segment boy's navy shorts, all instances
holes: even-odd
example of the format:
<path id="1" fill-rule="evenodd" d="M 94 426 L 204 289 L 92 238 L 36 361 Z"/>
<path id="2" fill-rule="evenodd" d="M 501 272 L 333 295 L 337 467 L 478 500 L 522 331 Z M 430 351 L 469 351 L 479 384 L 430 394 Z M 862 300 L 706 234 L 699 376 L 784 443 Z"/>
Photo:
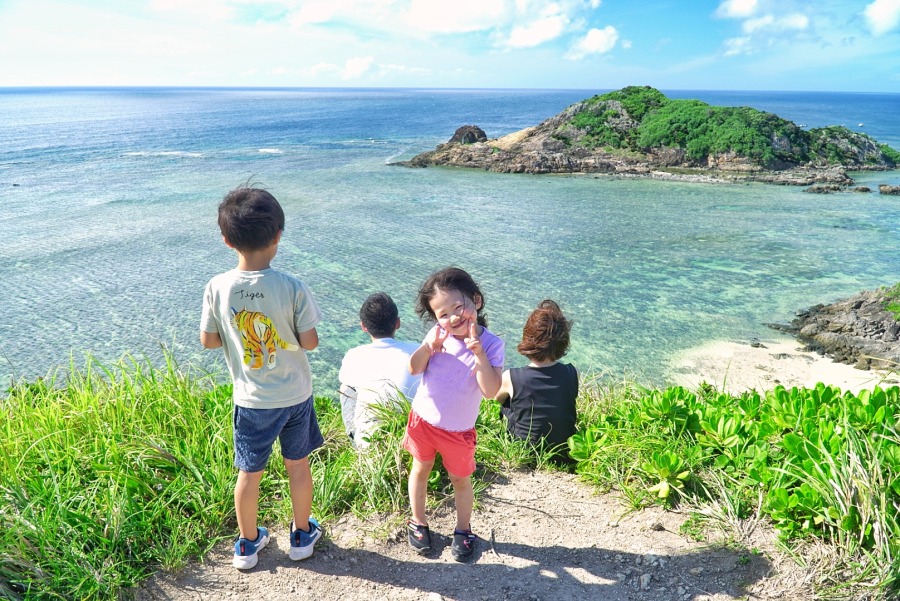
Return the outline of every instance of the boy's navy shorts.
<path id="1" fill-rule="evenodd" d="M 276 438 L 280 440 L 283 458 L 290 460 L 297 460 L 305 458 L 313 451 L 323 445 L 324 439 L 320 431 L 315 412 L 313 396 L 307 400 L 289 407 L 272 409 L 257 409 L 235 406 L 233 418 L 235 465 L 238 469 L 249 473 L 261 471 L 265 468 Z"/>

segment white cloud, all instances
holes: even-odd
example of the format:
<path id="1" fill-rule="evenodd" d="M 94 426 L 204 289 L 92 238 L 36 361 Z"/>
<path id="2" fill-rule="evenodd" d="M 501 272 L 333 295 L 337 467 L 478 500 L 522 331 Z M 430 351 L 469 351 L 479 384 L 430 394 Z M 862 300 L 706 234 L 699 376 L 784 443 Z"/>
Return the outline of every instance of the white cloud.
<path id="1" fill-rule="evenodd" d="M 759 31 L 767 30 L 772 31 L 801 30 L 807 29 L 809 25 L 809 18 L 802 14 L 797 13 L 777 18 L 771 14 L 767 14 L 761 17 L 748 19 L 743 23 L 742 28 L 745 33 L 750 34 Z"/>
<path id="2" fill-rule="evenodd" d="M 356 57 L 348 59 L 345 63 L 344 69 L 341 76 L 343 80 L 355 79 L 359 78 L 364 73 L 368 70 L 374 61 L 374 57 L 370 56 L 364 57 Z"/>
<path id="3" fill-rule="evenodd" d="M 406 10 L 407 1 L 401 0 L 278 0 L 278 4 L 284 4 L 286 9 L 292 10 L 287 20 L 295 28 L 301 28 L 308 25 L 320 25 L 328 23 L 358 24 L 373 28 L 386 29 L 396 28 L 401 25 L 397 16 Z M 245 2 L 248 0 L 235 0 Z"/>
<path id="4" fill-rule="evenodd" d="M 777 21 L 777 26 L 783 29 L 789 30 L 787 29 L 803 30 L 807 29 L 809 25 L 809 18 L 805 15 L 796 12 L 795 14 L 789 15 Z"/>
<path id="5" fill-rule="evenodd" d="M 394 74 L 401 74 L 419 76 L 425 76 L 429 75 L 433 72 L 431 68 L 417 67 L 412 67 L 400 64 L 378 64 L 378 70 L 380 71 L 379 75 Z"/>
<path id="6" fill-rule="evenodd" d="M 328 75 L 337 73 L 340 71 L 340 67 L 335 64 L 334 63 L 322 63 L 318 63 L 308 68 L 307 72 L 313 77 L 318 77 L 324 75 Z"/>
<path id="7" fill-rule="evenodd" d="M 388 35 L 398 39 L 405 38 L 424 40 L 433 35 L 446 35 L 476 33 L 486 34 L 484 40 L 506 49 L 523 49 L 535 47 L 585 29 L 587 13 L 600 7 L 601 0 L 462 0 L 445 1 L 423 0 L 280 0 L 297 6 L 289 18 L 290 24 L 298 30 L 327 25 L 332 29 L 350 31 L 360 40 L 367 31 L 379 36 Z M 230 0 L 241 2 L 253 2 L 262 0 Z M 177 0 L 153 0 L 172 3 Z"/>
<path id="8" fill-rule="evenodd" d="M 762 49 L 793 44 L 800 38 L 800 32 L 804 32 L 810 27 L 810 19 L 803 13 L 794 13 L 779 15 L 768 12 L 762 15 L 744 19 L 741 25 L 743 36 L 731 38 L 724 41 L 722 53 L 725 57 L 754 54 Z"/>
<path id="9" fill-rule="evenodd" d="M 631 40 L 623 40 L 621 43 L 621 47 L 624 49 L 631 49 L 633 44 Z"/>
<path id="10" fill-rule="evenodd" d="M 745 18 L 753 15 L 757 7 L 757 0 L 723 0 L 717 9 L 715 15 L 722 18 Z"/>
<path id="11" fill-rule="evenodd" d="M 725 41 L 725 49 L 724 56 L 734 56 L 742 54 L 748 54 L 752 53 L 751 38 L 749 37 L 741 37 L 739 38 L 732 38 Z"/>
<path id="12" fill-rule="evenodd" d="M 341 20 L 358 24 L 365 27 L 405 36 L 489 32 L 499 45 L 514 48 L 526 48 L 541 44 L 577 29 L 585 12 L 600 7 L 600 0 L 557 0 L 551 3 L 544 0 L 454 0 L 450 1 L 420 0 L 312 0 L 304 3 L 301 12 L 308 15 L 307 20 L 312 23 L 315 14 L 317 23 Z M 372 9 L 371 4 L 379 5 L 377 9 Z"/>
<path id="13" fill-rule="evenodd" d="M 301 5 L 299 9 L 291 15 L 290 21 L 293 26 L 300 26 L 308 24 L 315 24 L 327 22 L 334 17 L 339 9 L 339 5 L 334 2 L 330 2 L 319 0 L 312 0 Z"/>
<path id="14" fill-rule="evenodd" d="M 619 36 L 618 31 L 612 26 L 608 26 L 602 29 L 598 29 L 594 28 L 588 31 L 586 35 L 574 45 L 564 58 L 571 60 L 579 60 L 589 55 L 596 54 L 602 54 L 608 52 L 614 48 Z"/>
<path id="15" fill-rule="evenodd" d="M 764 16 L 756 18 L 748 19 L 743 23 L 742 28 L 745 33 L 751 33 L 759 29 L 767 28 L 773 24 L 775 20 L 771 13 Z"/>
<path id="16" fill-rule="evenodd" d="M 896 28 L 900 22 L 900 0 L 877 0 L 867 5 L 863 12 L 870 29 L 875 36 L 880 36 Z"/>
<path id="17" fill-rule="evenodd" d="M 201 18 L 206 20 L 223 21 L 232 19 L 235 15 L 235 11 L 233 7 L 218 0 L 193 0 L 190 2 L 184 2 L 180 0 L 152 0 L 149 4 L 150 9 L 159 12 L 174 12 L 183 17 Z"/>
<path id="18" fill-rule="evenodd" d="M 439 33 L 459 33 L 488 30 L 505 22 L 507 18 L 506 2 L 502 0 L 454 0 L 450 1 L 420 0 L 411 0 L 406 19 L 408 26 L 420 31 Z"/>
<path id="19" fill-rule="evenodd" d="M 544 17 L 521 26 L 514 27 L 503 45 L 512 48 L 527 48 L 536 46 L 559 37 L 564 31 L 569 22 L 564 15 L 556 14 Z"/>

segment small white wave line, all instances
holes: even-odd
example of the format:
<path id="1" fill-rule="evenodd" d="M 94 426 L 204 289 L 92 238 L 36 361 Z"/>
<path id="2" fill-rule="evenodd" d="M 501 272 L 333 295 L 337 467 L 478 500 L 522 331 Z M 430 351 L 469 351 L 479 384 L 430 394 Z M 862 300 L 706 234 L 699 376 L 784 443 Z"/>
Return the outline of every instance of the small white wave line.
<path id="1" fill-rule="evenodd" d="M 124 153 L 124 156 L 158 156 L 165 157 L 170 156 L 185 157 L 198 158 L 203 156 L 203 153 L 184 151 L 156 151 L 152 152 L 144 151 L 133 151 Z"/>
<path id="2" fill-rule="evenodd" d="M 410 146 L 406 146 L 395 153 L 385 158 L 385 164 L 391 163 L 397 158 L 403 155 L 409 150 Z"/>

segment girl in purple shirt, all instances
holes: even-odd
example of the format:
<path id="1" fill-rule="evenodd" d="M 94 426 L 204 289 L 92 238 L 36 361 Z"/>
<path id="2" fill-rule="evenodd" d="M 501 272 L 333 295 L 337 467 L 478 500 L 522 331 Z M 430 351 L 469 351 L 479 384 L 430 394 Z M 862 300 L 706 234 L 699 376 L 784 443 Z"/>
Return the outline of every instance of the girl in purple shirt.
<path id="1" fill-rule="evenodd" d="M 402 446 L 414 456 L 408 486 L 412 516 L 408 523 L 409 542 L 417 552 L 426 553 L 431 550 L 431 537 L 425 512 L 427 485 L 436 454 L 440 453 L 454 490 L 457 518 L 451 549 L 455 561 L 466 561 L 473 555 L 476 537 L 471 530 L 470 521 L 474 499 L 471 476 L 475 469 L 474 457 L 476 438 L 474 427 L 482 398 L 494 398 L 500 386 L 504 360 L 504 343 L 487 329 L 483 314 L 484 296 L 473 278 L 462 269 L 449 267 L 432 274 L 419 291 L 415 309 L 421 318 L 434 323 L 421 345 L 410 358 L 410 373 L 424 375 L 414 400 Z"/>

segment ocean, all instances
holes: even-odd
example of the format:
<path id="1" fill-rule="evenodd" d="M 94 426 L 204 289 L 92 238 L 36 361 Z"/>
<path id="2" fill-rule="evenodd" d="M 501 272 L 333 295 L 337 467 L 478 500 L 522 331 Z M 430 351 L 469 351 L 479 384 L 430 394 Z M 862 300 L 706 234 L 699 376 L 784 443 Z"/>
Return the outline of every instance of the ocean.
<path id="1" fill-rule="evenodd" d="M 285 208 L 288 223 L 273 266 L 301 277 L 310 287 L 326 315 L 319 328 L 320 347 L 310 354 L 316 395 L 334 395 L 342 353 L 367 339 L 358 327 L 358 306 L 369 293 L 384 289 L 401 308 L 400 339 L 419 340 L 425 329 L 412 311 L 416 290 L 432 270 L 453 264 L 470 271 L 483 287 L 491 329 L 506 341 L 508 366 L 526 364 L 515 351 L 526 315 L 543 298 L 556 299 L 574 324 L 569 359 L 586 375 L 634 378 L 648 385 L 665 385 L 679 354 L 714 340 L 784 339 L 765 324 L 790 322 L 797 310 L 900 280 L 900 199 L 876 194 L 809 195 L 796 186 L 702 184 L 583 176 L 500 174 L 454 169 L 410 169 L 389 165 L 445 142 L 461 124 L 476 124 L 493 138 L 539 123 L 573 103 L 605 90 L 275 89 L 0 89 L 0 279 L 4 284 L 0 330 L 0 391 L 12 380 L 38 378 L 85 366 L 88 355 L 108 364 L 125 357 L 162 364 L 165 350 L 179 363 L 226 377 L 221 352 L 199 347 L 200 298 L 208 278 L 235 265 L 235 256 L 222 242 L 216 224 L 216 206 L 227 191 L 247 181 L 268 188 Z M 697 98 L 716 105 L 746 105 L 775 113 L 808 127 L 845 125 L 900 150 L 900 94 L 662 91 L 672 98 Z M 900 184 L 900 171 L 854 174 L 860 185 Z"/>

